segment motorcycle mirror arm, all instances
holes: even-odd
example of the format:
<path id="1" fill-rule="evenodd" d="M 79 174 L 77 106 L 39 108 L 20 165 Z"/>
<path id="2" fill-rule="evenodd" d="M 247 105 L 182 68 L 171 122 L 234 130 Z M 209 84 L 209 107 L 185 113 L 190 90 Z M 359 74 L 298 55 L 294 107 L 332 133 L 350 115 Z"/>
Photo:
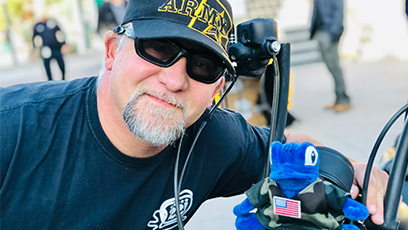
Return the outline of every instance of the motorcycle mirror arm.
<path id="1" fill-rule="evenodd" d="M 404 127 L 398 142 L 396 146 L 396 151 L 395 156 L 391 170 L 389 176 L 389 180 L 387 186 L 386 194 L 384 200 L 384 223 L 379 226 L 372 223 L 371 219 L 367 220 L 366 223 L 368 229 L 397 230 L 399 226 L 399 222 L 396 218 L 400 202 L 400 198 L 402 194 L 403 184 L 405 179 L 408 163 L 408 120 L 405 120 Z M 408 112 L 408 103 L 398 112 Z"/>

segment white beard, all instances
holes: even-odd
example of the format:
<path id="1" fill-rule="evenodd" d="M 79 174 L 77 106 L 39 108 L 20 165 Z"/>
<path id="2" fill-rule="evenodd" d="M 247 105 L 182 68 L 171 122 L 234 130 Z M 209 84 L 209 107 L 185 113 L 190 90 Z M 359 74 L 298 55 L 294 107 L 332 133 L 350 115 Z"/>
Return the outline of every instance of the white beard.
<path id="1" fill-rule="evenodd" d="M 122 111 L 122 115 L 128 128 L 134 136 L 145 141 L 154 146 L 162 146 L 171 144 L 177 140 L 184 132 L 185 121 L 187 116 L 187 109 L 183 102 L 179 101 L 168 95 L 157 94 L 146 89 L 138 89 L 133 95 Z M 138 100 L 146 93 L 167 101 L 176 106 L 172 109 L 169 109 L 156 106 L 149 104 L 144 105 L 140 104 Z M 137 106 L 145 106 L 144 113 L 141 108 L 137 108 Z M 181 112 L 183 116 L 179 116 Z M 170 123 L 167 126 L 166 123 Z"/>

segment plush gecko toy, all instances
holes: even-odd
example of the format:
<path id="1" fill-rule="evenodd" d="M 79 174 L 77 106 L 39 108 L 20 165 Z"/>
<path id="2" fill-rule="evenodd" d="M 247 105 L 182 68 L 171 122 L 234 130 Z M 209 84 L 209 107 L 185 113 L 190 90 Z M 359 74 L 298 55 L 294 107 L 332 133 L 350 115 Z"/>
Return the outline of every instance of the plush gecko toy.
<path id="1" fill-rule="evenodd" d="M 356 221 L 363 221 L 368 217 L 369 213 L 365 206 L 350 198 L 348 193 L 333 184 L 323 180 L 319 176 L 319 153 L 313 144 L 307 142 L 302 144 L 294 143 L 282 144 L 276 141 L 272 143 L 271 154 L 271 170 L 270 177 L 254 185 L 245 193 L 247 197 L 242 203 L 234 207 L 233 213 L 237 216 L 235 225 L 238 230 L 254 230 L 277 229 L 284 226 L 292 226 L 294 230 L 302 227 L 309 229 L 330 229 L 359 230 L 357 226 L 350 224 L 343 224 L 344 217 Z"/>

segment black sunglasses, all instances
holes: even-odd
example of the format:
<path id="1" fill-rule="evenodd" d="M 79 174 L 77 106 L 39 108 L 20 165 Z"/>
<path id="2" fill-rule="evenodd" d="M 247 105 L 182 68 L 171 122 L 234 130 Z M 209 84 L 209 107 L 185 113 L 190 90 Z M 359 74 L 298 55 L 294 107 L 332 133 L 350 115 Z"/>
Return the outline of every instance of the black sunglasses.
<path id="1" fill-rule="evenodd" d="M 134 39 L 135 50 L 138 55 L 145 60 L 153 64 L 163 67 L 169 67 L 178 61 L 182 57 L 186 57 L 187 61 L 187 74 L 192 78 L 200 82 L 210 84 L 215 82 L 226 73 L 226 67 L 221 60 L 206 54 L 198 54 L 190 52 L 177 45 L 173 42 L 167 39 L 139 39 L 136 35 L 134 31 L 128 28 L 116 27 L 117 31 L 115 31 L 118 35 L 123 33 L 130 38 Z"/>

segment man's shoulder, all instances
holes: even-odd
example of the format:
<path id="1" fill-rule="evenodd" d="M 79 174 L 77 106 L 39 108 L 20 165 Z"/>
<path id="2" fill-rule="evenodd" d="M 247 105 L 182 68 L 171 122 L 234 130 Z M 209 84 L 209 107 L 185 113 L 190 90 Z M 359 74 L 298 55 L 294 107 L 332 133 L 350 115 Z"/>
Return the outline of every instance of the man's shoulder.
<path id="1" fill-rule="evenodd" d="M 37 22 L 34 26 L 34 28 L 40 25 L 45 25 L 45 23 L 41 22 Z"/>
<path id="2" fill-rule="evenodd" d="M 213 116 L 218 117 L 224 119 L 229 119 L 238 120 L 240 121 L 245 120 L 245 119 L 242 114 L 230 109 L 226 108 L 218 108 L 216 112 L 214 113 L 215 115 Z"/>
<path id="3" fill-rule="evenodd" d="M 241 114 L 235 111 L 225 108 L 217 108 L 213 115 L 212 114 L 211 121 L 208 123 L 213 123 L 218 126 L 223 125 L 221 126 L 227 125 L 225 126 L 233 125 L 238 128 L 239 127 L 244 127 L 248 125 L 247 121 L 245 119 Z M 208 109 L 203 115 L 200 119 L 206 118 L 208 115 Z"/>
<path id="4" fill-rule="evenodd" d="M 89 88 L 95 85 L 96 81 L 95 76 L 90 78 L 82 78 L 71 81 L 52 81 L 31 83 L 21 84 L 11 86 L 4 88 L 0 88 L 0 111 L 2 111 L 17 108 L 29 104 L 40 104 L 47 101 L 63 99 L 64 100 L 68 97 L 78 94 L 86 92 Z"/>
<path id="5" fill-rule="evenodd" d="M 251 125 L 244 116 L 240 113 L 236 111 L 226 108 L 219 108 L 214 114 L 212 119 L 218 120 L 216 121 L 228 125 L 238 125 L 238 127 L 241 127 L 247 129 L 247 128 L 254 129 L 252 128 L 264 130 L 264 128 Z"/>
<path id="6" fill-rule="evenodd" d="M 218 108 L 211 117 L 206 128 L 210 130 L 210 133 L 227 134 L 232 135 L 236 138 L 244 139 L 253 137 L 253 133 L 260 137 L 267 137 L 269 133 L 269 129 L 261 127 L 254 126 L 247 122 L 246 118 L 242 114 L 232 110 L 225 108 Z M 205 119 L 208 119 L 208 109 L 196 123 L 196 125 L 200 125 Z"/>
<path id="7" fill-rule="evenodd" d="M 39 22 L 37 23 L 33 26 L 34 33 L 39 33 L 44 31 L 45 29 L 45 23 Z"/>

